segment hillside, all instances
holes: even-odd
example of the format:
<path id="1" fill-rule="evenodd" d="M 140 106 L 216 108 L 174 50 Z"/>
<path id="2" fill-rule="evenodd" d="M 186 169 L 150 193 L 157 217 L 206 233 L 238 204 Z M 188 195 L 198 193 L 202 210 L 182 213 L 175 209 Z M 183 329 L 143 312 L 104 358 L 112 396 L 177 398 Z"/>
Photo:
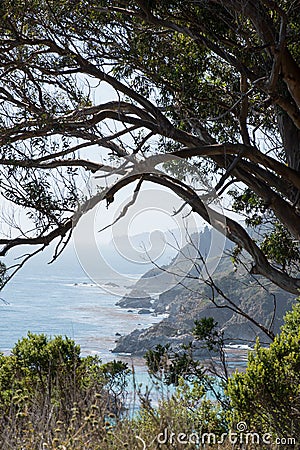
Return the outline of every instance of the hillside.
<path id="1" fill-rule="evenodd" d="M 262 342 L 268 342 L 267 336 L 258 328 L 243 317 L 230 310 L 226 302 L 221 295 L 216 294 L 214 300 L 218 307 L 211 302 L 212 292 L 211 287 L 200 281 L 196 270 L 192 269 L 180 284 L 174 285 L 171 289 L 164 291 L 149 302 L 149 295 L 154 286 L 150 278 L 156 276 L 160 269 L 155 268 L 144 275 L 136 284 L 131 294 L 119 302 L 119 306 L 129 308 L 149 308 L 141 312 L 156 314 L 169 314 L 162 321 L 145 330 L 136 330 L 129 334 L 120 338 L 114 350 L 115 353 L 130 353 L 134 355 L 143 355 L 148 349 L 160 344 L 170 343 L 174 346 L 191 341 L 193 337 L 191 333 L 195 320 L 205 317 L 213 317 L 222 329 L 228 344 L 245 343 L 253 344 L 258 335 Z M 222 289 L 226 296 L 247 314 L 266 327 L 270 327 L 274 333 L 278 333 L 286 311 L 290 309 L 295 297 L 260 278 L 255 279 L 242 266 L 235 270 L 229 256 L 223 256 L 214 272 L 213 279 L 217 287 Z M 201 239 L 204 249 L 209 240 L 209 230 L 206 229 Z M 168 272 L 169 266 L 165 266 L 164 270 Z"/>

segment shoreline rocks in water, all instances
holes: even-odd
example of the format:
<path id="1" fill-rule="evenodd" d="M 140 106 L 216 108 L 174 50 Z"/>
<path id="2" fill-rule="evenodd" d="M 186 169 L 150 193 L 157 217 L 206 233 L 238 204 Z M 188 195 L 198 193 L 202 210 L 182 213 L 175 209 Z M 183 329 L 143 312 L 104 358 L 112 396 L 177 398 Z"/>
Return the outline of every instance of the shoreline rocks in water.
<path id="1" fill-rule="evenodd" d="M 130 307 L 151 310 L 155 314 L 161 314 L 168 313 L 168 317 L 146 329 L 140 329 L 120 338 L 112 353 L 129 353 L 133 356 L 143 356 L 148 349 L 153 349 L 159 344 L 164 345 L 169 344 L 174 348 L 179 348 L 180 344 L 186 344 L 194 340 L 191 332 L 194 326 L 194 322 L 204 317 L 213 317 L 223 331 L 225 340 L 237 344 L 254 343 L 258 336 L 263 344 L 269 342 L 267 336 L 244 317 L 225 307 L 226 303 L 220 294 L 216 294 L 214 300 L 219 305 L 218 309 L 209 299 L 211 293 L 210 288 L 196 279 L 186 279 L 187 290 L 180 284 L 161 294 L 153 301 L 150 296 L 130 297 L 135 292 L 134 289 L 128 298 L 124 297 L 118 304 L 126 304 L 130 303 Z M 274 294 L 276 298 L 276 313 L 272 328 L 275 333 L 279 332 L 285 312 L 291 309 L 294 300 L 294 296 L 283 291 L 275 286 L 264 288 L 254 282 L 250 274 L 246 271 L 241 269 L 235 272 L 227 260 L 223 260 L 214 274 L 214 280 L 217 286 L 221 286 L 223 291 L 232 302 L 258 322 L 268 327 L 273 319 Z"/>
<path id="2" fill-rule="evenodd" d="M 120 306 L 122 308 L 132 308 L 136 309 L 139 308 L 144 309 L 148 309 L 152 308 L 152 298 L 143 292 L 139 290 L 132 290 L 129 294 L 125 296 L 120 300 L 116 303 L 116 306 Z"/>
<path id="3" fill-rule="evenodd" d="M 135 284 L 130 294 L 122 298 L 116 305 L 130 309 L 151 310 L 156 315 L 168 313 L 168 317 L 146 329 L 140 329 L 120 338 L 113 352 L 118 353 L 129 353 L 133 356 L 145 354 L 147 350 L 155 348 L 159 344 L 163 345 L 168 344 L 176 348 L 182 344 L 193 341 L 192 331 L 195 321 L 205 317 L 213 317 L 224 334 L 226 343 L 232 342 L 238 344 L 254 343 L 258 336 L 262 343 L 268 343 L 268 338 L 262 331 L 241 315 L 234 313 L 232 309 L 238 307 L 250 317 L 268 328 L 270 327 L 275 334 L 279 332 L 285 312 L 290 310 L 295 299 L 294 295 L 288 293 L 269 283 L 263 278 L 257 276 L 258 282 L 242 265 L 235 269 L 228 257 L 221 256 L 216 253 L 211 259 L 217 258 L 217 265 L 212 275 L 215 285 L 223 291 L 225 295 L 231 302 L 231 309 L 226 308 L 226 299 L 215 289 L 213 293 L 211 287 L 201 280 L 201 270 L 192 265 L 188 264 L 185 278 L 180 278 L 181 284 L 174 278 L 172 288 L 166 291 L 165 278 L 160 276 L 162 272 L 159 268 L 153 268 L 143 275 Z M 212 243 L 212 232 L 206 227 L 199 235 L 195 235 L 195 241 L 201 255 L 209 255 Z M 226 240 L 224 250 L 232 249 L 232 243 Z M 173 270 L 172 262 L 164 267 L 167 273 Z M 181 255 L 189 255 L 188 248 L 183 247 Z M 210 299 L 213 295 L 214 305 Z M 274 303 L 276 307 L 274 316 Z"/>
<path id="4" fill-rule="evenodd" d="M 147 314 L 151 314 L 153 312 L 149 309 L 143 308 L 139 310 L 138 313 L 138 314 L 143 315 Z"/>
<path id="5" fill-rule="evenodd" d="M 119 286 L 118 284 L 112 282 L 109 282 L 105 283 L 105 286 L 116 288 L 120 287 Z"/>
<path id="6" fill-rule="evenodd" d="M 118 342 L 116 348 L 112 350 L 112 353 L 130 354 L 136 357 L 143 357 L 149 349 L 154 349 L 158 344 L 162 345 L 171 344 L 172 349 L 175 351 L 181 351 L 181 344 L 188 344 L 193 341 L 195 350 L 194 355 L 197 357 L 206 357 L 210 353 L 205 349 L 201 348 L 198 342 L 194 340 L 192 334 L 188 334 L 177 336 L 165 336 L 162 332 L 157 333 L 152 330 L 149 334 L 146 330 L 135 330 L 127 336 L 123 336 Z"/>

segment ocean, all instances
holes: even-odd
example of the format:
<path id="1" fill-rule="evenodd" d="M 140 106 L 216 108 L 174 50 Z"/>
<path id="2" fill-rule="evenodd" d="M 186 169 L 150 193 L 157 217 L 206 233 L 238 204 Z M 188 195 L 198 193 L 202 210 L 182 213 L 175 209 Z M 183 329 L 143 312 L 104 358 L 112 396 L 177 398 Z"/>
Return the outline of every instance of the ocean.
<path id="1" fill-rule="evenodd" d="M 162 320 L 165 315 L 140 314 L 134 309 L 130 312 L 115 305 L 134 285 L 134 282 L 151 267 L 136 264 L 131 266 L 135 273 L 124 275 L 125 265 L 122 273 L 119 277 L 115 270 L 113 279 L 103 270 L 103 279 L 97 284 L 85 273 L 78 260 L 73 248 L 69 247 L 54 264 L 47 264 L 52 259 L 50 250 L 30 261 L 8 284 L 0 294 L 3 301 L 0 301 L 0 351 L 8 355 L 18 340 L 27 335 L 28 331 L 35 333 L 43 333 L 49 336 L 61 335 L 70 337 L 80 346 L 82 356 L 91 355 L 97 355 L 105 362 L 115 359 L 121 359 L 130 365 L 134 365 L 139 382 L 150 383 L 143 358 L 135 358 L 110 352 L 115 346 L 119 335 L 125 335 L 136 329 L 144 329 Z M 227 349 L 230 370 L 245 366 L 249 348 L 236 348 L 230 345 Z M 109 283 L 113 283 L 113 290 Z"/>
<path id="2" fill-rule="evenodd" d="M 27 335 L 28 330 L 34 333 L 44 333 L 50 336 L 65 335 L 75 340 L 81 347 L 82 355 L 99 355 L 103 361 L 107 361 L 118 358 L 117 354 L 111 353 L 117 339 L 117 334 L 126 334 L 136 329 L 146 328 L 161 320 L 163 316 L 143 315 L 139 314 L 134 310 L 130 313 L 114 304 L 129 290 L 121 283 L 117 289 L 119 295 L 112 294 L 107 283 L 113 282 L 118 285 L 118 279 L 103 279 L 103 288 L 95 284 L 85 273 L 73 251 L 61 256 L 59 260 L 51 265 L 47 264 L 49 257 L 49 252 L 31 261 L 8 283 L 1 293 L 0 312 L 1 316 L 0 329 L 0 351 L 7 355 L 18 340 Z M 136 279 L 141 274 L 135 273 Z"/>
<path id="3" fill-rule="evenodd" d="M 0 351 L 8 355 L 18 340 L 27 335 L 28 331 L 35 333 L 43 333 L 49 336 L 61 335 L 70 337 L 80 346 L 82 356 L 91 355 L 98 355 L 104 363 L 118 358 L 127 362 L 130 368 L 134 365 L 134 379 L 129 377 L 128 407 L 134 411 L 138 410 L 139 401 L 135 396 L 133 385 L 137 383 L 145 393 L 150 387 L 152 403 L 156 405 L 162 392 L 168 396 L 174 389 L 153 382 L 147 371 L 143 358 L 133 358 L 129 356 L 116 354 L 111 352 L 114 347 L 119 335 L 127 334 L 136 329 L 147 328 L 163 319 L 164 315 L 138 314 L 137 310 L 128 311 L 116 306 L 116 302 L 133 287 L 132 281 L 139 278 L 145 271 L 142 267 L 128 278 L 132 284 L 124 286 L 124 276 L 111 279 L 104 275 L 100 286 L 94 283 L 83 270 L 73 250 L 62 255 L 59 260 L 49 266 L 51 255 L 49 251 L 28 263 L 8 284 L 0 294 L 0 312 L 1 316 L 0 327 Z M 242 351 L 230 348 L 230 357 L 233 367 L 244 366 L 247 350 Z M 112 290 L 119 295 L 112 295 L 109 283 L 120 286 Z"/>

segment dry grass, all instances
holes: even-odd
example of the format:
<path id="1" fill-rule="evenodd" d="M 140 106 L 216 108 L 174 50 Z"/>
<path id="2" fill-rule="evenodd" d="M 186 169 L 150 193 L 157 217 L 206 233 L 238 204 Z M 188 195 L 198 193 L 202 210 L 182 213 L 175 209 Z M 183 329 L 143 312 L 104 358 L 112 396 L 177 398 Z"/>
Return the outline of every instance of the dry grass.
<path id="1" fill-rule="evenodd" d="M 231 442 L 221 437 L 226 425 L 218 406 L 211 402 L 205 400 L 201 403 L 189 396 L 176 395 L 161 402 L 157 408 L 152 408 L 150 404 L 145 404 L 133 419 L 122 409 L 120 403 L 117 405 L 107 390 L 95 393 L 92 389 L 82 398 L 70 405 L 69 411 L 61 411 L 60 405 L 46 404 L 41 410 L 40 396 L 35 400 L 21 404 L 12 403 L 9 414 L 0 419 L 0 430 L 1 450 L 121 450 L 126 449 L 139 450 L 172 450 L 197 449 L 214 450 L 218 449 L 231 450 L 245 450 L 264 449 L 271 450 L 298 447 L 282 445 L 247 444 L 244 437 L 244 443 L 234 443 L 233 436 Z M 216 433 L 216 444 L 212 446 L 214 436 L 203 433 Z M 197 435 L 199 439 L 199 444 L 195 445 Z M 179 433 L 186 433 L 185 438 Z"/>

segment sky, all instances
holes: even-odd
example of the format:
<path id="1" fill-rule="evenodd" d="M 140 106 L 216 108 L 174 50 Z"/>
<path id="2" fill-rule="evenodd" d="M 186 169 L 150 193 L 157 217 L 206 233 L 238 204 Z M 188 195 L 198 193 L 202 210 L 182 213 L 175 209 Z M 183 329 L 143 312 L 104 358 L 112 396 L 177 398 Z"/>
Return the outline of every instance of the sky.
<path id="1" fill-rule="evenodd" d="M 73 243 L 77 256 L 85 271 L 92 276 L 94 266 L 99 264 L 111 266 L 111 260 L 121 260 L 129 265 L 134 264 L 144 265 L 146 271 L 149 266 L 149 260 L 164 264 L 170 260 L 178 250 L 186 244 L 188 234 L 192 234 L 203 229 L 206 224 L 199 216 L 191 212 L 190 207 L 184 206 L 183 201 L 171 191 L 166 188 L 145 181 L 134 203 L 128 209 L 124 217 L 120 218 L 133 197 L 133 193 L 136 183 L 128 186 L 115 195 L 114 201 L 107 209 L 106 202 L 101 202 L 90 212 L 83 215 L 75 228 L 73 235 Z M 10 232 L 11 226 L 10 222 L 13 217 L 19 222 L 22 229 L 31 229 L 32 225 L 24 211 L 11 209 L 7 201 L 2 198 L 1 203 L 2 212 L 6 215 L 8 221 L 2 221 L 0 231 L 2 235 Z M 94 194 L 99 188 L 104 188 L 116 181 L 118 175 L 111 179 L 101 178 L 97 173 L 88 180 L 82 182 L 81 189 L 88 198 L 91 190 Z M 95 104 L 104 103 L 118 98 L 116 93 L 107 83 L 101 83 L 100 87 L 96 87 L 91 91 Z M 80 156 L 100 162 L 109 154 L 108 150 L 94 146 L 88 150 L 82 151 Z M 198 183 L 190 182 L 197 189 L 210 189 L 203 181 L 200 173 Z M 217 209 L 222 212 L 222 203 L 218 202 Z M 178 157 L 176 163 L 180 164 Z"/>

